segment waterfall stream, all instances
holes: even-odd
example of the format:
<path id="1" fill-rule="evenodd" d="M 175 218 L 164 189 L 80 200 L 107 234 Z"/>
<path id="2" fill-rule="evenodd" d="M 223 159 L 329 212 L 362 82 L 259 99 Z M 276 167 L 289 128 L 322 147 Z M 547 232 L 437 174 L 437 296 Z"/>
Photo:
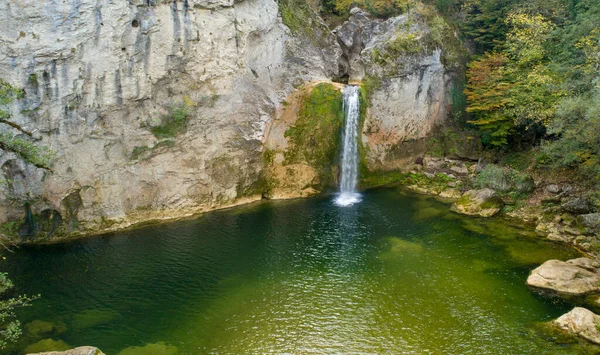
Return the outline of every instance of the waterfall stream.
<path id="1" fill-rule="evenodd" d="M 340 192 L 334 203 L 340 206 L 349 206 L 360 201 L 360 194 L 356 192 L 356 188 L 358 175 L 358 130 L 360 113 L 359 100 L 359 91 L 357 86 L 346 86 L 343 90 L 343 105 L 345 116 L 345 125 L 343 137 L 343 148 L 341 160 L 341 169 Z"/>

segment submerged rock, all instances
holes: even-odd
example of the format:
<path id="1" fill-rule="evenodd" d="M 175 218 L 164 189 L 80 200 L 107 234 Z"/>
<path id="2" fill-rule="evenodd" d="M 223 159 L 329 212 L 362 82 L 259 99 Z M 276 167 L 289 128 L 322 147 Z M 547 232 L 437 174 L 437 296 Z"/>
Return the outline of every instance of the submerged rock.
<path id="1" fill-rule="evenodd" d="M 582 307 L 575 307 L 574 309 L 555 320 L 552 322 L 561 329 L 569 333 L 583 338 L 596 344 L 600 344 L 600 316 Z"/>
<path id="2" fill-rule="evenodd" d="M 39 320 L 35 320 L 24 325 L 25 334 L 32 337 L 37 338 L 43 337 L 43 336 L 47 337 L 51 335 L 55 335 L 64 333 L 68 329 L 64 323 L 58 322 L 57 323 Z"/>
<path id="3" fill-rule="evenodd" d="M 569 296 L 579 296 L 600 291 L 600 264 L 588 258 L 577 258 L 565 262 L 558 260 L 549 260 L 537 268 L 532 271 L 527 280 L 527 284 L 532 287 L 556 292 L 559 294 Z"/>
<path id="4" fill-rule="evenodd" d="M 28 355 L 86 355 L 106 355 L 101 351 L 97 347 L 84 346 L 78 347 L 70 350 L 62 351 L 54 351 L 39 353 L 32 353 Z"/>
<path id="5" fill-rule="evenodd" d="M 484 217 L 489 217 L 498 213 L 504 205 L 502 200 L 494 190 L 487 188 L 479 190 L 471 190 L 466 192 L 452 205 L 451 209 L 452 211 L 468 215 L 478 215 Z"/>
<path id="6" fill-rule="evenodd" d="M 178 351 L 177 347 L 168 345 L 162 342 L 157 342 L 159 343 L 148 344 L 142 347 L 140 346 L 134 346 L 126 348 L 119 352 L 118 355 L 141 355 L 145 354 L 162 355 L 175 355 Z"/>
<path id="7" fill-rule="evenodd" d="M 44 339 L 30 345 L 25 348 L 25 354 L 38 353 L 42 353 L 47 354 L 46 352 L 50 352 L 49 354 L 64 354 L 59 352 L 62 351 L 67 350 L 72 346 L 70 346 L 62 340 L 56 340 L 48 338 L 49 339 Z M 74 353 L 69 355 L 75 355 Z"/>

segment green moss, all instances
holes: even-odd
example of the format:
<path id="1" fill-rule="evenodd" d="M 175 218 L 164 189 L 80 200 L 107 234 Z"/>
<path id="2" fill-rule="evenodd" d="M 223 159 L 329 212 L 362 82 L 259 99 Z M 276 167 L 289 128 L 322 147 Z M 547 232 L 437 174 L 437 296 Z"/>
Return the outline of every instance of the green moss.
<path id="1" fill-rule="evenodd" d="M 126 348 L 119 352 L 118 355 L 143 355 L 147 354 L 162 355 L 174 355 L 178 353 L 177 347 L 168 345 L 162 342 L 157 342 L 159 343 L 148 344 L 142 347 L 138 346 L 134 346 Z"/>
<path id="2" fill-rule="evenodd" d="M 120 314 L 115 311 L 111 310 L 91 309 L 80 312 L 73 316 L 72 323 L 72 327 L 78 330 L 92 328 L 96 326 L 109 323 L 120 317 Z"/>
<path id="3" fill-rule="evenodd" d="M 31 322 L 26 324 L 25 324 L 24 328 L 26 335 L 35 338 L 40 338 L 44 336 L 56 335 L 64 333 L 67 329 L 65 324 L 60 322 L 56 323 L 45 321 L 39 320 L 35 320 Z"/>
<path id="4" fill-rule="evenodd" d="M 367 114 L 367 109 L 369 105 L 369 100 L 368 91 L 361 86 L 359 89 L 359 103 L 360 111 L 359 115 L 358 140 L 358 152 L 359 156 L 358 163 L 359 176 L 368 176 L 367 150 L 369 148 L 365 146 L 362 141 L 362 136 L 361 132 L 363 132 Z"/>
<path id="5" fill-rule="evenodd" d="M 340 135 L 344 118 L 341 92 L 331 84 L 322 83 L 314 87 L 310 94 L 305 96 L 301 105 L 296 123 L 285 132 L 285 137 L 289 138 L 290 146 L 286 152 L 284 164 L 300 163 L 305 162 L 314 167 L 319 176 L 321 188 L 332 186 L 335 178 L 334 169 L 337 165 L 339 154 Z"/>
<path id="6" fill-rule="evenodd" d="M 157 126 L 151 127 L 150 131 L 154 134 L 156 138 L 161 139 L 173 138 L 184 132 L 186 130 L 189 117 L 190 111 L 194 104 L 187 98 L 184 98 L 183 103 L 174 105 L 168 108 L 168 113 L 160 119 L 161 123 Z"/>
<path id="7" fill-rule="evenodd" d="M 160 141 L 152 147 L 144 146 L 136 146 L 133 150 L 130 156 L 130 160 L 137 160 L 141 158 L 145 160 L 149 158 L 158 150 L 162 148 L 168 149 L 174 147 L 175 143 L 174 139 L 165 139 Z"/>
<path id="8" fill-rule="evenodd" d="M 28 84 L 32 86 L 33 87 L 37 87 L 39 86 L 39 82 L 37 74 L 33 73 L 34 74 L 30 74 L 28 78 Z"/>
<path id="9" fill-rule="evenodd" d="M 366 75 L 363 79 L 361 83 L 361 89 L 363 89 L 365 93 L 365 96 L 367 100 L 367 107 L 371 105 L 369 100 L 371 97 L 374 91 L 378 90 L 382 85 L 382 80 L 378 76 L 372 75 Z"/>
<path id="10" fill-rule="evenodd" d="M 25 348 L 25 353 L 34 353 L 54 351 L 63 351 L 68 350 L 71 348 L 68 344 L 61 340 L 48 339 L 44 339 L 30 345 Z"/>
<path id="11" fill-rule="evenodd" d="M 18 221 L 11 221 L 7 222 L 3 223 L 5 224 L 0 225 L 0 234 L 3 234 L 9 236 L 17 236 L 17 233 L 19 226 L 22 222 Z"/>
<path id="12" fill-rule="evenodd" d="M 283 23 L 288 27 L 293 34 L 300 35 L 305 35 L 312 40 L 315 44 L 320 40 L 322 35 L 318 30 L 318 25 L 316 15 L 306 2 L 298 0 L 279 0 L 279 8 Z"/>
<path id="13" fill-rule="evenodd" d="M 133 150 L 130 156 L 131 161 L 132 160 L 136 160 L 143 154 L 149 151 L 151 151 L 151 148 L 146 146 L 136 146 Z"/>
<path id="14" fill-rule="evenodd" d="M 364 189 L 365 188 L 370 188 L 382 186 L 386 186 L 399 185 L 407 178 L 408 174 L 403 173 L 396 171 L 373 171 L 363 175 L 361 175 L 360 187 Z"/>
<path id="15" fill-rule="evenodd" d="M 274 158 L 276 153 L 274 150 L 266 149 L 265 149 L 263 154 L 265 162 L 267 165 L 271 165 L 274 161 Z"/>

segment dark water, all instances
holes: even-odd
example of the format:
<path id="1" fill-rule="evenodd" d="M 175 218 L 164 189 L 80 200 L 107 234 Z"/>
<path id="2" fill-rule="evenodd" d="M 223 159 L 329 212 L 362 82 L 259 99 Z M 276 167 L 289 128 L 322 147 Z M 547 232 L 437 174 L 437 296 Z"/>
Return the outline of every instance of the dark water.
<path id="1" fill-rule="evenodd" d="M 467 219 L 449 212 L 447 205 L 390 190 L 366 193 L 361 203 L 344 209 L 333 205 L 332 197 L 282 202 L 268 202 L 206 214 L 195 220 L 178 222 L 50 246 L 23 248 L 8 256 L 2 266 L 16 283 L 19 292 L 42 293 L 42 298 L 20 313 L 25 324 L 32 321 L 20 345 L 20 352 L 28 345 L 30 351 L 45 347 L 95 345 L 108 354 L 319 354 L 579 354 L 573 347 L 556 345 L 534 332 L 534 323 L 553 319 L 569 309 L 568 305 L 554 304 L 530 291 L 524 284 L 529 270 L 550 258 L 568 259 L 577 255 L 572 250 L 536 238 L 502 220 Z"/>

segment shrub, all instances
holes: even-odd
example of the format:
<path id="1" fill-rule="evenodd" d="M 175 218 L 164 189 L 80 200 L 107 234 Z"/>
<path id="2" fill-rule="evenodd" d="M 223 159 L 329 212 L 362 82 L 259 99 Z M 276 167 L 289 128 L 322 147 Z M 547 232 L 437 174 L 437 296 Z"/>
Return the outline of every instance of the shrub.
<path id="1" fill-rule="evenodd" d="M 162 117 L 160 125 L 156 126 L 150 128 L 151 132 L 159 139 L 173 138 L 184 132 L 186 130 L 189 117 L 189 113 L 191 106 L 190 102 L 184 101 L 184 103 L 178 104 L 170 107 L 168 114 Z"/>
<path id="2" fill-rule="evenodd" d="M 506 168 L 493 164 L 489 164 L 475 177 L 474 185 L 479 188 L 490 188 L 501 193 L 517 192 L 520 193 L 527 193 L 532 191 L 534 187 L 534 183 L 533 178 L 529 175 L 510 168 Z"/>

